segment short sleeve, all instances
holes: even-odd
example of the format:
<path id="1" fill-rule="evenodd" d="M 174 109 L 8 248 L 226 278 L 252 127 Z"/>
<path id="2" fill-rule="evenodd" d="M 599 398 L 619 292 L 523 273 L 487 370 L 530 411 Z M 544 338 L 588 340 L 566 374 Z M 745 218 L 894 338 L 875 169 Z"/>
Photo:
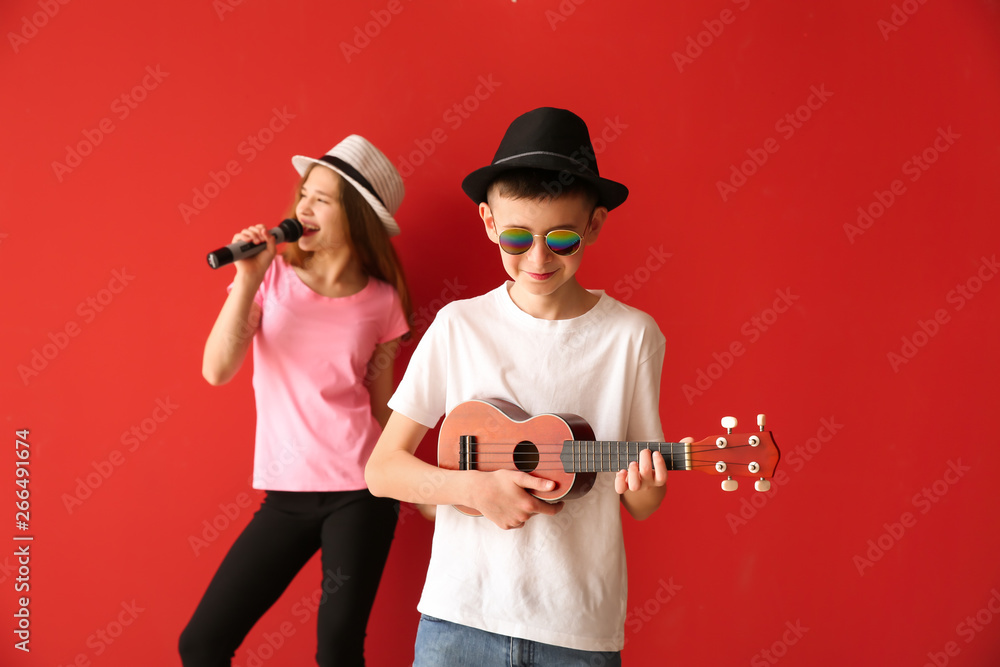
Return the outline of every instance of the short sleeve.
<path id="1" fill-rule="evenodd" d="M 641 352 L 635 376 L 635 383 L 626 436 L 626 440 L 649 441 L 658 441 L 663 439 L 663 434 L 659 411 L 659 404 L 662 369 L 665 356 L 665 339 L 654 322 L 650 321 L 643 333 L 644 340 L 640 348 Z"/>
<path id="2" fill-rule="evenodd" d="M 384 325 L 383 332 L 377 342 L 380 344 L 385 343 L 400 337 L 409 332 L 409 326 L 404 312 L 399 294 L 392 286 L 386 285 L 389 296 L 388 300 L 389 304 L 386 310 L 386 319 Z"/>
<path id="3" fill-rule="evenodd" d="M 449 312 L 449 306 L 445 306 L 437 315 L 426 331 L 414 350 L 403 376 L 394 394 L 388 402 L 390 408 L 429 428 L 433 428 L 444 413 L 446 404 L 448 335 L 447 316 Z"/>

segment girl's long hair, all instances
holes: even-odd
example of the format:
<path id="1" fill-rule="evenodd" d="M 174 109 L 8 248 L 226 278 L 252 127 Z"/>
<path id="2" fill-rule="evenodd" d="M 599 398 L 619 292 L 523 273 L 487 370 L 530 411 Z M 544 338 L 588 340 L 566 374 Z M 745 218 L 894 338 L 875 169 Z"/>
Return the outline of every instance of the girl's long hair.
<path id="1" fill-rule="evenodd" d="M 392 286 L 398 293 L 410 332 L 403 338 L 407 338 L 413 333 L 412 326 L 413 318 L 411 298 L 403 270 L 387 231 L 375 211 L 358 191 L 338 173 L 334 171 L 339 183 L 340 201 L 348 221 L 350 241 L 365 273 Z M 306 267 L 313 253 L 301 250 L 298 243 L 286 244 L 281 256 L 292 266 Z M 295 217 L 296 208 L 302 196 L 302 188 L 314 164 L 302 177 L 288 217 Z"/>

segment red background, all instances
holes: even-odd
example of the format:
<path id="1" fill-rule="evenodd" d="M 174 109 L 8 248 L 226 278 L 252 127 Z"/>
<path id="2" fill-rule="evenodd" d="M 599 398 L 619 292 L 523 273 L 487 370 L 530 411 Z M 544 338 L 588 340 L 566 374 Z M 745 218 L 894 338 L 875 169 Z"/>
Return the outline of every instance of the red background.
<path id="1" fill-rule="evenodd" d="M 382 148 L 407 176 L 397 246 L 407 269 L 423 327 L 444 301 L 481 294 L 506 278 L 459 180 L 489 160 L 510 119 L 538 105 L 571 107 L 608 140 L 599 158 L 602 172 L 632 189 L 586 257 L 581 280 L 654 315 L 668 339 L 660 405 L 668 438 L 715 434 L 721 415 L 734 414 L 747 426 L 763 411 L 784 454 L 772 492 L 721 492 L 717 477 L 676 472 L 663 508 L 644 524 L 625 520 L 630 576 L 626 664 L 753 665 L 995 665 L 1000 655 L 1000 609 L 994 420 L 997 404 L 998 249 L 996 177 L 1000 163 L 1000 12 L 995 1 L 824 2 L 569 0 L 303 3 L 257 0 L 153 4 L 115 1 L 10 0 L 0 8 L 3 159 L 0 163 L 3 453 L 0 457 L 0 664 L 178 665 L 176 639 L 228 546 L 251 515 L 250 472 L 254 416 L 249 368 L 224 388 L 211 388 L 199 377 L 202 348 L 233 270 L 210 271 L 203 256 L 246 224 L 281 220 L 296 184 L 291 154 L 320 155 L 349 133 L 362 133 Z M 369 629 L 368 656 L 372 665 L 409 665 L 432 525 L 405 509 Z M 311 664 L 314 617 L 300 602 L 319 587 L 315 560 L 248 638 L 234 664 Z M 30 429 L 30 655 L 13 649 L 16 618 L 15 430 Z M 880 215 L 856 230 L 859 206 Z M 780 290 L 793 305 L 772 312 Z M 926 153 L 926 171 L 914 170 L 913 157 Z"/>

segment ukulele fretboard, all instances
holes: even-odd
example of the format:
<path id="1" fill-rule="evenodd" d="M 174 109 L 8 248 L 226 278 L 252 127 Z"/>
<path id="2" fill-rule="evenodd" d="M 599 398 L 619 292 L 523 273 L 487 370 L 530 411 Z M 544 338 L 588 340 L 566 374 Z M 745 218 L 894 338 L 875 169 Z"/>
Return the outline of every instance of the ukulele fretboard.
<path id="1" fill-rule="evenodd" d="M 646 448 L 661 453 L 669 470 L 691 470 L 689 447 L 686 443 L 626 441 L 592 441 L 566 440 L 559 458 L 566 472 L 615 472 L 625 469 L 630 461 L 638 461 L 639 453 Z"/>

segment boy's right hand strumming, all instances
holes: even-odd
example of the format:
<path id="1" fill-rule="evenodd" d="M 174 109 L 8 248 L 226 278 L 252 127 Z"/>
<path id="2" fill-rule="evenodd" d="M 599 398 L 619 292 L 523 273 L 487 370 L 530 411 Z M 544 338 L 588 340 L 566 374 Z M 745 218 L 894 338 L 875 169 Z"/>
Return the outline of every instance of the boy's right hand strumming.
<path id="1" fill-rule="evenodd" d="M 400 413 L 393 411 L 366 465 L 365 476 L 369 491 L 376 496 L 395 498 L 406 502 L 439 505 L 460 505 L 474 509 L 502 529 L 519 528 L 535 514 L 554 515 L 562 509 L 562 503 L 550 504 L 531 495 L 530 490 L 547 491 L 552 490 L 552 481 L 514 470 L 480 471 L 443 470 L 416 457 L 414 453 L 429 428 Z"/>
<path id="2" fill-rule="evenodd" d="M 490 472 L 479 472 L 469 471 L 480 477 L 472 483 L 472 501 L 469 506 L 479 511 L 488 519 L 504 530 L 521 527 L 535 514 L 555 515 L 563 508 L 563 502 L 551 503 L 539 499 L 530 494 L 530 490 L 551 491 L 555 482 L 518 471 L 506 470 L 498 470 Z"/>

